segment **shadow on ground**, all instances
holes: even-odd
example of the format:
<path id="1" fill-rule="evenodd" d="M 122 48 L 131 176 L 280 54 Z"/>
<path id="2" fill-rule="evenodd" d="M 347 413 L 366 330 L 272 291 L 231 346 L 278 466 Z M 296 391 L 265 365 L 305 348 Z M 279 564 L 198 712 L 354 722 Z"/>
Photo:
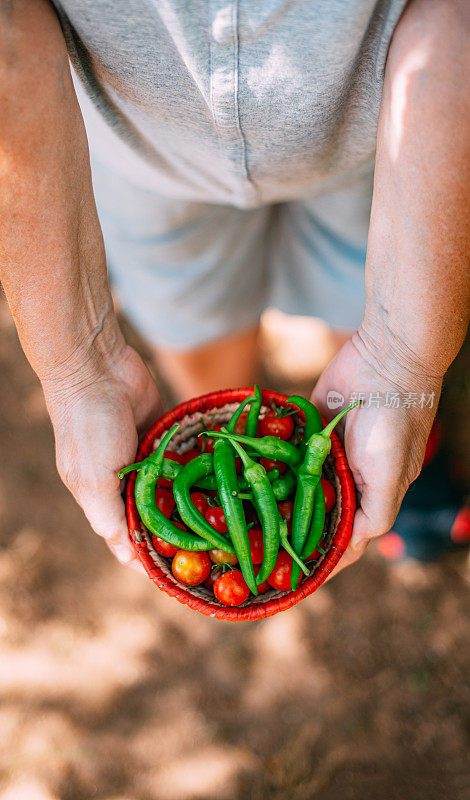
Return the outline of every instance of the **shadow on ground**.
<path id="1" fill-rule="evenodd" d="M 39 386 L 22 355 L 4 303 L 0 303 L 2 382 L 0 424 L 0 536 L 0 800 L 189 800 L 216 798 L 223 800 L 379 800 L 460 800 L 468 796 L 469 648 L 468 587 L 464 552 L 432 567 L 387 567 L 372 549 L 363 560 L 292 611 L 263 622 L 238 626 L 205 619 L 158 592 L 146 579 L 119 566 L 89 527 L 56 475 L 51 431 Z M 449 413 L 460 414 L 465 395 L 458 389 Z"/>

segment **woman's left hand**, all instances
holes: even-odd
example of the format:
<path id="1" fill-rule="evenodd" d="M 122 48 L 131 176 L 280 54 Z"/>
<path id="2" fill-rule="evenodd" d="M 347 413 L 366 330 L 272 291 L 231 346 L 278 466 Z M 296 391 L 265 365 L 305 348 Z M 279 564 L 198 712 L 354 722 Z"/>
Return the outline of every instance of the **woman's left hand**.
<path id="1" fill-rule="evenodd" d="M 332 574 L 336 573 L 358 559 L 364 552 L 370 540 L 389 531 L 392 527 L 409 484 L 418 476 L 423 460 L 426 443 L 437 408 L 442 382 L 416 374 L 387 359 L 378 363 L 368 350 L 358 332 L 345 344 L 320 377 L 311 398 L 326 418 L 331 418 L 340 408 L 327 403 L 330 391 L 344 396 L 343 408 L 355 399 L 362 399 L 363 406 L 353 410 L 346 416 L 343 430 L 346 453 L 358 493 L 358 506 L 349 547 Z"/>

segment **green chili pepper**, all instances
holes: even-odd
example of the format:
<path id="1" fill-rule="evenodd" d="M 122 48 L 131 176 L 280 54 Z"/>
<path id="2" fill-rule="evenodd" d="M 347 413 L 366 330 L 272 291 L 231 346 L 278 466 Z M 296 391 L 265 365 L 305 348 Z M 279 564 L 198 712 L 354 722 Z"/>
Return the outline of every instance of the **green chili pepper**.
<path id="1" fill-rule="evenodd" d="M 257 463 L 250 457 L 236 440 L 230 439 L 232 445 L 241 458 L 244 466 L 244 476 L 250 486 L 253 499 L 260 520 L 263 533 L 263 560 L 256 578 L 256 582 L 258 586 L 266 580 L 273 570 L 278 553 L 280 540 L 279 521 L 280 517 L 271 485 L 265 469 L 262 465 Z"/>
<path id="2" fill-rule="evenodd" d="M 237 497 L 238 481 L 236 471 L 234 450 L 226 440 L 218 439 L 214 444 L 214 453 L 213 460 L 218 492 L 229 532 L 243 576 L 252 593 L 257 595 L 258 593 L 251 555 L 250 544 L 242 500 Z M 256 400 L 254 395 L 244 399 L 227 424 L 226 428 L 229 433 L 233 433 L 236 424 L 247 404 Z"/>
<path id="3" fill-rule="evenodd" d="M 292 470 L 288 470 L 287 472 L 273 480 L 272 486 L 275 497 L 278 502 L 281 502 L 288 499 L 296 487 L 297 479 L 295 474 Z M 271 475 L 271 470 L 268 474 L 269 478 Z"/>
<path id="4" fill-rule="evenodd" d="M 305 458 L 297 472 L 297 487 L 294 504 L 292 530 L 292 546 L 298 554 L 302 553 L 311 522 L 314 505 L 315 491 L 321 477 L 323 464 L 331 449 L 331 434 L 335 426 L 346 413 L 360 403 L 356 402 L 341 412 L 319 433 L 312 435 L 306 445 Z M 293 564 L 291 581 L 292 589 L 296 587 L 300 573 L 297 566 Z"/>
<path id="5" fill-rule="evenodd" d="M 324 491 L 320 481 L 315 489 L 314 508 L 309 531 L 302 553 L 302 558 L 307 558 L 313 553 L 322 537 L 326 515 L 325 510 L 325 500 Z"/>
<path id="6" fill-rule="evenodd" d="M 258 421 L 262 403 L 262 395 L 259 387 L 256 383 L 254 389 L 255 396 L 249 410 L 246 421 L 245 428 L 245 436 L 256 437 L 257 435 L 257 431 Z M 233 432 L 235 427 L 230 431 L 227 425 L 228 432 Z"/>
<path id="7" fill-rule="evenodd" d="M 168 459 L 163 459 L 162 477 L 173 482 L 183 469 L 183 465 L 178 462 Z M 215 475 L 211 475 L 196 481 L 194 486 L 198 488 L 216 491 L 218 487 Z M 275 483 L 279 477 L 279 469 L 269 470 L 268 476 L 271 483 Z M 239 490 L 243 491 L 248 488 L 248 484 L 242 476 L 237 476 Z M 280 489 L 281 493 L 286 489 Z M 287 499 L 281 497 L 277 499 Z M 282 478 L 286 477 L 283 474 Z"/>
<path id="8" fill-rule="evenodd" d="M 222 447 L 214 445 L 214 469 L 218 485 L 218 490 L 221 503 L 230 535 L 244 579 L 252 592 L 257 596 L 258 593 L 252 560 L 248 532 L 242 500 L 237 497 L 235 490 L 238 486 L 233 451 L 225 441 Z M 227 453 L 226 448 L 230 448 L 231 453 Z"/>
<path id="9" fill-rule="evenodd" d="M 208 475 L 213 472 L 213 455 L 206 453 L 196 457 L 185 465 L 173 483 L 173 493 L 179 513 L 184 523 L 200 536 L 210 542 L 212 547 L 231 553 L 236 552 L 227 538 L 213 528 L 195 506 L 190 497 L 190 490 L 197 480 Z"/>
<path id="10" fill-rule="evenodd" d="M 197 536 L 183 531 L 171 522 L 156 506 L 155 493 L 156 482 L 162 473 L 163 455 L 169 441 L 180 426 L 176 423 L 163 438 L 156 451 L 142 461 L 128 466 L 119 471 L 118 475 L 120 479 L 131 470 L 138 470 L 135 486 L 135 499 L 137 508 L 142 521 L 151 533 L 178 548 L 193 551 L 202 551 L 211 549 L 212 545 Z"/>
<path id="11" fill-rule="evenodd" d="M 288 398 L 287 402 L 298 407 L 304 413 L 305 419 L 305 426 L 302 441 L 302 446 L 305 448 L 308 441 L 313 434 L 318 433 L 322 430 L 323 424 L 321 415 L 317 408 L 308 399 L 296 395 L 294 395 Z"/>
<path id="12" fill-rule="evenodd" d="M 282 461 L 292 467 L 295 467 L 300 464 L 303 458 L 302 451 L 289 442 L 280 439 L 274 436 L 268 436 L 257 438 L 220 432 L 207 432 L 206 435 L 212 438 L 224 438 L 244 444 L 257 453 L 266 458 Z"/>

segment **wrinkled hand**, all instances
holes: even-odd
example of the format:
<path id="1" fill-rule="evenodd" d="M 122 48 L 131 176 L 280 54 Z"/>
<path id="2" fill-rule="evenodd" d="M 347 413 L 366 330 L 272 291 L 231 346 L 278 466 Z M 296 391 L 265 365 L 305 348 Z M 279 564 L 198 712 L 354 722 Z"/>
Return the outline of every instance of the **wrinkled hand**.
<path id="1" fill-rule="evenodd" d="M 418 476 L 423 461 L 425 446 L 437 407 L 442 381 L 432 380 L 418 373 L 413 376 L 412 371 L 392 359 L 380 360 L 370 353 L 357 333 L 344 346 L 322 374 L 313 392 L 312 399 L 326 418 L 331 418 L 337 411 L 328 411 L 327 395 L 330 390 L 335 390 L 344 396 L 346 405 L 352 392 L 365 392 L 368 400 L 369 393 L 381 395 L 381 406 L 361 407 L 353 410 L 346 416 L 343 431 L 346 453 L 358 492 L 359 500 L 350 545 L 332 575 L 355 561 L 362 555 L 371 539 L 387 532 L 392 527 L 409 484 Z M 418 392 L 435 393 L 433 408 L 420 408 L 418 402 L 415 407 L 403 408 L 403 399 L 399 408 L 384 408 L 385 393 L 394 391 L 405 392 Z"/>
<path id="2" fill-rule="evenodd" d="M 131 347 L 124 347 L 118 359 L 99 378 L 91 380 L 78 376 L 43 387 L 55 434 L 57 467 L 62 479 L 82 508 L 95 532 L 105 539 L 110 549 L 121 563 L 143 571 L 129 541 L 127 525 L 117 471 L 134 460 L 138 442 L 138 434 L 144 431 L 161 413 L 161 405 L 155 384 L 137 353 Z"/>

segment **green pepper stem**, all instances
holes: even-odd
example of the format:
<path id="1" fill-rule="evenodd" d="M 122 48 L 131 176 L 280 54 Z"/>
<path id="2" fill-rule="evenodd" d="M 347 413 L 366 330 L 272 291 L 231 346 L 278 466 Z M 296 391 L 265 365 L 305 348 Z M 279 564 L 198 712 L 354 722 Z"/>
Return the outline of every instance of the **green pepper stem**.
<path id="1" fill-rule="evenodd" d="M 227 424 L 226 429 L 229 433 L 234 433 L 235 427 L 243 412 L 247 404 L 251 403 L 256 400 L 256 396 L 254 394 L 244 399 L 234 413 L 230 419 Z"/>
<path id="2" fill-rule="evenodd" d="M 252 459 L 235 439 L 235 435 L 222 432 L 212 432 L 207 434 L 205 434 L 213 438 L 228 439 L 242 460 L 245 469 L 251 467 L 257 463 Z"/>
<path id="3" fill-rule="evenodd" d="M 262 394 L 259 386 L 255 383 L 254 390 L 254 394 L 255 396 L 247 416 L 245 428 L 245 433 L 251 437 L 256 437 L 257 428 L 260 410 L 262 405 Z"/>
<path id="4" fill-rule="evenodd" d="M 256 463 L 245 451 L 242 447 L 239 442 L 229 439 L 231 444 L 240 457 L 242 461 L 244 468 L 247 469 L 255 465 Z"/>
<path id="5" fill-rule="evenodd" d="M 133 470 L 137 470 L 138 471 L 148 464 L 152 464 L 160 473 L 163 465 L 164 452 L 168 443 L 179 428 L 179 424 L 175 423 L 169 431 L 165 435 L 155 451 L 145 459 L 143 461 L 132 464 L 121 469 L 118 473 L 118 476 L 121 480 L 124 475 Z"/>
<path id="6" fill-rule="evenodd" d="M 232 491 L 232 496 L 242 500 L 253 500 L 253 494 L 238 492 L 234 491 L 233 493 Z"/>
<path id="7" fill-rule="evenodd" d="M 146 460 L 143 461 L 134 463 L 121 469 L 118 473 L 118 479 L 122 479 L 125 475 L 134 470 L 138 471 L 146 462 Z"/>
<path id="8" fill-rule="evenodd" d="M 319 434 L 325 438 L 329 438 L 334 428 L 344 415 L 357 406 L 361 405 L 360 401 L 356 401 L 356 402 L 337 414 L 323 429 Z"/>
<path id="9" fill-rule="evenodd" d="M 287 524 L 285 520 L 280 516 L 281 521 L 280 524 L 280 537 L 281 543 L 284 548 L 292 558 L 298 565 L 302 571 L 307 577 L 310 573 L 310 571 L 294 550 L 291 545 L 288 539 L 287 534 Z"/>

